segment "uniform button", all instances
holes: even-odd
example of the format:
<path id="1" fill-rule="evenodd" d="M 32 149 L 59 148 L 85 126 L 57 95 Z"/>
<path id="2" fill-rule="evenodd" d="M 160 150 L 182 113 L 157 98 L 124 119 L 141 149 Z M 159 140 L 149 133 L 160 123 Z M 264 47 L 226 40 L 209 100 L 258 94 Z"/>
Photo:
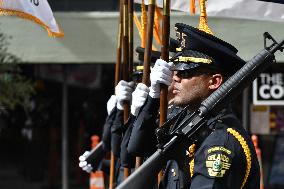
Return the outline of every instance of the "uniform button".
<path id="1" fill-rule="evenodd" d="M 174 169 L 171 169 L 172 175 L 174 178 L 176 175 L 176 173 Z"/>

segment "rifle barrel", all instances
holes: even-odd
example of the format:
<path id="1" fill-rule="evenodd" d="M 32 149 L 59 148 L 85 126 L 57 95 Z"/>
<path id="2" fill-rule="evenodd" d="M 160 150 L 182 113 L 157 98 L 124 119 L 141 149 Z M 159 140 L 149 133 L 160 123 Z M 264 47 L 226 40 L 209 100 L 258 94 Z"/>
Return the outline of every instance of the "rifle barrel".
<path id="1" fill-rule="evenodd" d="M 115 189 L 127 189 L 131 188 L 140 189 L 151 188 L 156 182 L 156 176 L 158 173 L 162 168 L 166 160 L 165 159 L 162 153 L 162 150 L 159 149 L 149 158 L 134 172 Z"/>

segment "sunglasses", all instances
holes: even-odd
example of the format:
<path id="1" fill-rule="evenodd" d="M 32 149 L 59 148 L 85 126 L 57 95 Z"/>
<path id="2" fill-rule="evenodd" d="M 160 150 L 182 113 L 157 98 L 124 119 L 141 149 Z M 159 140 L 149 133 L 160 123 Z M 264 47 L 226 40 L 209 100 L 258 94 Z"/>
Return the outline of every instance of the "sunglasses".
<path id="1" fill-rule="evenodd" d="M 193 77 L 202 75 L 206 74 L 210 75 L 208 74 L 213 74 L 208 71 L 204 70 L 203 70 L 196 68 L 196 69 L 180 70 L 176 72 L 176 76 L 183 79 L 188 79 Z"/>

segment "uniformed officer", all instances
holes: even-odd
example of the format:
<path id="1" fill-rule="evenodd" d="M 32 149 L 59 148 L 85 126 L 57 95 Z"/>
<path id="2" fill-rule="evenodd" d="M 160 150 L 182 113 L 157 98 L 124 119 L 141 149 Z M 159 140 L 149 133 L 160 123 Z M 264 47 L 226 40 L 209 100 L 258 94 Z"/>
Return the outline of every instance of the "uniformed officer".
<path id="1" fill-rule="evenodd" d="M 136 54 L 137 58 L 139 61 L 134 67 L 134 71 L 132 75 L 133 80 L 137 85 L 134 92 L 132 93 L 131 110 L 130 118 L 126 126 L 125 125 L 126 130 L 124 133 L 123 139 L 121 145 L 121 151 L 120 155 L 121 159 L 121 165 L 122 167 L 131 168 L 129 169 L 134 168 L 135 164 L 135 157 L 134 155 L 129 153 L 127 149 L 128 144 L 129 142 L 129 138 L 132 131 L 133 122 L 134 122 L 140 110 L 140 109 L 144 104 L 147 98 L 149 91 L 148 87 L 144 84 L 142 83 L 143 69 L 144 69 L 143 65 L 144 55 L 145 49 L 141 47 L 137 47 L 136 50 Z M 160 58 L 161 54 L 159 51 L 156 51 L 152 50 L 151 55 L 151 64 L 154 64 L 157 59 Z"/>
<path id="2" fill-rule="evenodd" d="M 195 144 L 188 151 L 188 158 L 190 166 L 190 175 L 191 177 L 190 188 L 259 188 L 259 179 L 260 175 L 259 166 L 254 148 L 249 136 L 241 125 L 241 123 L 233 113 L 229 105 L 220 108 L 220 112 L 212 112 L 212 117 L 207 123 L 209 129 L 199 137 Z M 176 72 L 173 78 L 174 82 L 173 99 L 175 105 L 184 107 L 188 105 L 188 111 L 194 111 L 199 107 L 202 101 L 206 99 L 211 93 L 218 89 L 225 80 L 239 69 L 245 62 L 237 56 L 237 49 L 231 45 L 211 35 L 192 27 L 182 24 L 176 24 L 176 27 L 182 28 L 181 37 L 181 46 L 182 50 L 174 61 L 175 65 L 173 69 Z"/>
<path id="3" fill-rule="evenodd" d="M 208 130 L 200 134 L 200 136 L 193 145 L 188 146 L 187 152 L 180 152 L 176 151 L 169 155 L 174 159 L 168 162 L 167 167 L 165 171 L 163 180 L 160 184 L 159 188 L 189 188 L 193 189 L 200 188 L 259 188 L 260 171 L 254 148 L 249 136 L 241 125 L 240 121 L 236 117 L 231 110 L 230 105 L 226 105 L 217 112 L 212 112 L 211 119 L 207 122 Z M 175 25 L 178 29 L 178 35 L 180 43 L 181 51 L 177 53 L 174 59 L 174 67 L 159 59 L 160 69 L 165 74 L 159 79 L 154 80 L 167 85 L 172 82 L 170 75 L 172 69 L 176 72 L 173 77 L 173 103 L 177 106 L 188 108 L 189 113 L 197 109 L 203 101 L 213 92 L 218 89 L 225 80 L 239 69 L 245 62 L 237 56 L 237 49 L 224 41 L 210 34 L 184 24 L 179 23 Z M 148 123 L 151 114 L 136 119 L 141 123 L 133 123 L 140 126 L 145 131 L 145 135 L 153 136 L 153 128 L 144 123 Z M 145 144 L 139 144 L 142 149 L 139 153 L 152 153 L 152 149 L 145 146 L 150 145 L 148 136 Z M 159 95 L 159 89 L 152 85 L 152 80 L 149 94 L 157 94 L 146 100 L 150 100 Z M 138 142 L 134 142 L 128 146 L 130 150 L 134 148 Z M 154 139 L 150 142 L 156 142 Z"/>
<path id="4" fill-rule="evenodd" d="M 111 96 L 108 101 L 107 104 L 107 111 L 108 115 L 105 122 L 103 129 L 102 140 L 102 145 L 103 151 L 100 151 L 105 154 L 111 150 L 112 149 L 116 155 L 117 156 L 119 157 L 120 150 L 120 146 L 115 144 L 118 143 L 120 139 L 121 140 L 119 131 L 118 127 L 124 123 L 122 123 L 123 113 L 123 101 L 127 100 L 131 100 L 131 95 L 133 91 L 134 83 L 132 82 L 128 82 L 121 80 L 118 84 L 115 89 L 116 94 Z M 85 151 L 79 158 L 79 167 L 80 167 L 85 171 L 89 173 L 92 171 L 96 171 L 94 169 L 98 168 L 99 165 L 92 165 L 87 163 L 86 158 L 89 154 L 90 153 L 89 151 Z M 101 155 L 102 158 L 105 155 Z M 112 140 L 110 139 L 113 138 Z"/>

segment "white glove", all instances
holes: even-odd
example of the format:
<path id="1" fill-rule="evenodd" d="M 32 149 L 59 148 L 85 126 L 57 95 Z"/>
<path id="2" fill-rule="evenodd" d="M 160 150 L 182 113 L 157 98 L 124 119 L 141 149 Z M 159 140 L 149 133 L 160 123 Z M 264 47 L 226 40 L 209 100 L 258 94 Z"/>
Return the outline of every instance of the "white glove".
<path id="1" fill-rule="evenodd" d="M 117 99 L 117 107 L 119 110 L 123 110 L 124 109 L 123 104 L 124 101 L 130 101 L 131 99 L 131 95 L 134 89 L 134 83 L 133 81 L 129 82 L 127 82 L 123 80 L 121 80 L 117 85 L 115 88 L 115 92 Z"/>
<path id="2" fill-rule="evenodd" d="M 110 114 L 114 108 L 115 108 L 117 103 L 117 99 L 115 95 L 112 95 L 108 101 L 107 104 L 107 111 L 109 116 Z"/>
<path id="3" fill-rule="evenodd" d="M 150 77 L 151 83 L 149 95 L 153 98 L 159 98 L 160 94 L 160 84 L 164 84 L 168 86 L 172 83 L 172 72 L 170 69 L 173 65 L 173 63 L 171 62 L 167 63 L 167 62 L 161 59 L 158 59 L 155 64 L 152 70 L 151 69 Z"/>
<path id="4" fill-rule="evenodd" d="M 134 92 L 132 94 L 132 98 L 131 111 L 132 115 L 137 116 L 140 109 L 144 104 L 147 98 L 148 94 L 150 90 L 145 84 L 141 83 L 139 83 L 136 88 Z"/>
<path id="5" fill-rule="evenodd" d="M 86 158 L 90 152 L 89 151 L 85 151 L 84 154 L 79 157 L 79 162 L 80 160 L 79 165 L 79 167 L 83 169 L 81 170 L 87 171 L 85 172 L 89 173 L 91 172 L 93 168 L 92 168 L 91 164 L 88 164 L 86 160 Z"/>

